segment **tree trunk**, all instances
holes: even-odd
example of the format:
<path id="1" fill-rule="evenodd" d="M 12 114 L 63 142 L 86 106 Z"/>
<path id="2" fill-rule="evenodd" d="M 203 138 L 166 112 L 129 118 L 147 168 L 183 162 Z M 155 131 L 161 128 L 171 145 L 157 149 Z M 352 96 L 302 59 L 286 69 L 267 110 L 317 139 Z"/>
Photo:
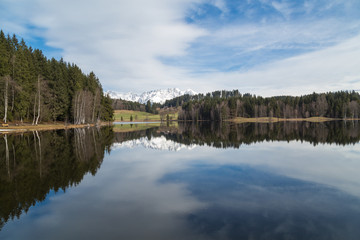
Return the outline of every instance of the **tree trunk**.
<path id="1" fill-rule="evenodd" d="M 94 99 L 93 109 L 92 116 L 92 121 L 94 124 L 95 120 L 95 111 L 97 98 L 98 92 L 98 91 L 96 88 Z"/>
<path id="2" fill-rule="evenodd" d="M 40 108 L 41 110 L 40 99 L 41 92 L 40 85 L 40 76 L 38 76 L 38 115 L 36 119 L 35 125 L 37 125 L 40 117 Z"/>
<path id="3" fill-rule="evenodd" d="M 34 109 L 33 114 L 33 120 L 32 125 L 36 124 L 35 123 L 36 117 L 36 105 L 37 95 L 35 95 L 34 107 L 33 111 Z"/>
<path id="4" fill-rule="evenodd" d="M 8 88 L 9 80 L 9 76 L 5 76 L 4 78 L 5 82 L 5 86 L 4 99 L 4 105 L 5 109 L 3 121 L 6 123 L 7 123 L 7 119 L 8 103 Z"/>

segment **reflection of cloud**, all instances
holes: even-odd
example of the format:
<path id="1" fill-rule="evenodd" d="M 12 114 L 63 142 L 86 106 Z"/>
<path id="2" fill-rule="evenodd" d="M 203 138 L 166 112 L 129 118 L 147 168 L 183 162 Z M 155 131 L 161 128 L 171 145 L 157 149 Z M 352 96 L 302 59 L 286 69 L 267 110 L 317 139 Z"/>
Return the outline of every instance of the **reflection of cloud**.
<path id="1" fill-rule="evenodd" d="M 206 206 L 191 196 L 182 183 L 159 183 L 158 179 L 167 172 L 183 169 L 182 163 L 176 164 L 171 151 L 167 154 L 149 149 L 137 148 L 133 150 L 125 149 L 118 149 L 105 159 L 100 170 L 95 177 L 86 176 L 79 186 L 69 189 L 64 195 L 52 197 L 46 206 L 31 210 L 28 215 L 21 216 L 21 222 L 11 222 L 6 225 L 4 235 L 11 233 L 8 239 L 104 239 L 162 239 L 202 239 L 193 235 L 186 227 L 184 217 L 196 209 Z M 21 231 L 15 229 L 20 227 Z"/>
<path id="2" fill-rule="evenodd" d="M 162 181 L 167 182 L 185 182 L 193 196 L 207 203 L 209 207 L 192 212 L 189 218 L 189 226 L 196 231 L 205 235 L 212 239 L 248 239 L 250 235 L 254 239 L 263 239 L 263 235 L 268 239 L 281 239 L 285 234 L 290 239 L 297 239 L 299 230 L 303 233 L 304 239 L 336 239 L 340 236 L 348 235 L 347 239 L 356 239 L 360 231 L 356 226 L 360 220 L 359 209 L 360 199 L 349 196 L 327 186 L 286 177 L 242 165 L 228 165 L 215 167 L 211 165 L 204 164 L 187 170 L 167 175 Z M 350 231 L 347 229 L 355 229 Z"/>
<path id="3" fill-rule="evenodd" d="M 360 152 L 359 144 L 346 146 L 320 145 L 314 147 L 310 143 L 288 142 L 265 142 L 243 146 L 239 149 L 217 149 L 205 147 L 179 151 L 159 151 L 140 147 L 116 149 L 106 156 L 100 169 L 94 178 L 88 174 L 78 186 L 68 189 L 64 195 L 51 197 L 45 206 L 32 207 L 27 215 L 23 215 L 20 220 L 7 223 L 1 233 L 7 239 L 27 239 L 31 238 L 46 239 L 96 239 L 103 238 L 105 233 L 109 238 L 140 239 L 202 239 L 201 233 L 206 240 L 208 232 L 198 231 L 199 227 L 211 225 L 209 231 L 217 227 L 228 234 L 230 228 L 242 223 L 249 223 L 249 228 L 258 229 L 250 224 L 256 221 L 258 226 L 275 222 L 280 224 L 271 228 L 282 232 L 298 224 L 298 220 L 303 221 L 298 227 L 310 227 L 302 224 L 311 218 L 310 225 L 319 221 L 313 218 L 317 216 L 333 216 L 323 222 L 342 220 L 350 220 L 345 216 L 354 206 L 345 202 L 355 199 L 351 204 L 356 204 L 360 195 L 360 177 L 356 170 L 360 168 L 355 152 Z M 337 209 L 343 198 L 345 206 Z M 346 196 L 342 191 L 350 193 L 357 197 Z M 354 211 L 347 216 L 353 216 L 358 213 Z M 181 176 L 170 179 L 169 176 Z M 258 222 L 260 218 L 266 222 Z M 328 226 L 337 226 L 332 223 Z M 354 218 L 355 224 L 358 218 Z M 307 211 L 302 211 L 306 207 Z"/>

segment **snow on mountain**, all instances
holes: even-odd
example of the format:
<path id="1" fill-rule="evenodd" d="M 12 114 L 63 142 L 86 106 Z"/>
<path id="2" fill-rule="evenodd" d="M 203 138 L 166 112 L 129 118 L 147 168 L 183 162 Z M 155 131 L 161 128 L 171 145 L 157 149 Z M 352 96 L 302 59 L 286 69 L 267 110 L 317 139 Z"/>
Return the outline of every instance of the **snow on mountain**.
<path id="1" fill-rule="evenodd" d="M 140 94 L 132 93 L 131 92 L 127 93 L 121 93 L 109 90 L 110 91 L 105 92 L 105 94 L 109 94 L 109 96 L 113 99 L 122 99 L 124 100 L 137 102 L 145 104 L 149 99 L 151 103 L 154 103 L 152 102 L 164 104 L 166 100 L 169 100 L 186 94 L 193 95 L 197 94 L 197 93 L 190 89 L 183 91 L 177 88 L 168 88 L 170 89 L 151 90 L 153 91 L 144 92 Z"/>
<path id="2" fill-rule="evenodd" d="M 139 146 L 143 146 L 141 147 L 148 148 L 158 150 L 179 151 L 182 149 L 186 149 L 190 150 L 195 148 L 197 146 L 195 145 L 187 145 L 175 142 L 171 140 L 168 140 L 163 136 L 159 137 L 154 137 L 149 140 L 147 137 L 144 137 L 139 139 L 127 141 L 120 143 L 113 143 L 111 147 L 115 149 L 120 148 L 133 148 Z"/>

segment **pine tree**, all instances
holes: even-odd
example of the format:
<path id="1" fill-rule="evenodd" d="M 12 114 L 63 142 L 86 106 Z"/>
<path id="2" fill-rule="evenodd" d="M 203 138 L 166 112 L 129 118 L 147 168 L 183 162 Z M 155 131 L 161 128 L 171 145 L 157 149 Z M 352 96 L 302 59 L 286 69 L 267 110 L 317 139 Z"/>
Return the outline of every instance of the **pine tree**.
<path id="1" fill-rule="evenodd" d="M 58 61 L 54 59 L 48 60 L 43 54 L 41 50 L 29 48 L 23 39 L 19 42 L 16 35 L 6 37 L 2 30 L 0 33 L 0 105 L 1 103 L 0 114 L 2 120 L 24 120 L 36 122 L 43 121 L 69 121 L 81 118 L 81 122 L 86 123 L 94 122 L 99 119 L 109 121 L 113 118 L 112 102 L 110 98 L 103 96 L 103 91 L 99 80 L 93 72 L 88 75 L 83 74 L 80 68 L 74 64 L 66 63 L 62 58 Z M 74 103 L 81 103 L 80 107 Z"/>

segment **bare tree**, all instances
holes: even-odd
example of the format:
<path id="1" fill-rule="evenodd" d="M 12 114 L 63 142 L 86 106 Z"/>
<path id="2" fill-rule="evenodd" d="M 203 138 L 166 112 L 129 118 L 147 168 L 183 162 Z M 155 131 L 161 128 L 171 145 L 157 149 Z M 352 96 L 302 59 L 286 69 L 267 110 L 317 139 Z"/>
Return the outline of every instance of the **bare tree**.
<path id="1" fill-rule="evenodd" d="M 7 119 L 8 103 L 8 88 L 10 77 L 11 76 L 6 76 L 4 77 L 5 83 L 4 100 L 4 107 L 5 109 L 3 121 L 6 123 L 7 123 Z"/>
<path id="2" fill-rule="evenodd" d="M 98 93 L 98 89 L 96 89 L 93 103 L 92 119 L 93 124 L 95 121 L 95 112 L 97 101 Z"/>
<path id="3" fill-rule="evenodd" d="M 36 124 L 35 123 L 36 117 L 36 107 L 37 103 L 36 105 L 37 99 L 37 94 L 35 94 L 34 104 L 33 113 L 33 120 L 32 125 Z"/>
<path id="4" fill-rule="evenodd" d="M 39 74 L 38 79 L 38 113 L 35 123 L 35 125 L 37 125 L 40 117 L 41 101 L 40 102 L 41 94 L 41 90 L 40 79 L 41 81 L 40 77 L 41 78 Z"/>
<path id="5" fill-rule="evenodd" d="M 359 114 L 358 115 L 359 109 L 359 105 L 357 101 L 352 101 L 349 103 L 349 107 L 352 119 L 353 118 L 358 118 Z"/>

